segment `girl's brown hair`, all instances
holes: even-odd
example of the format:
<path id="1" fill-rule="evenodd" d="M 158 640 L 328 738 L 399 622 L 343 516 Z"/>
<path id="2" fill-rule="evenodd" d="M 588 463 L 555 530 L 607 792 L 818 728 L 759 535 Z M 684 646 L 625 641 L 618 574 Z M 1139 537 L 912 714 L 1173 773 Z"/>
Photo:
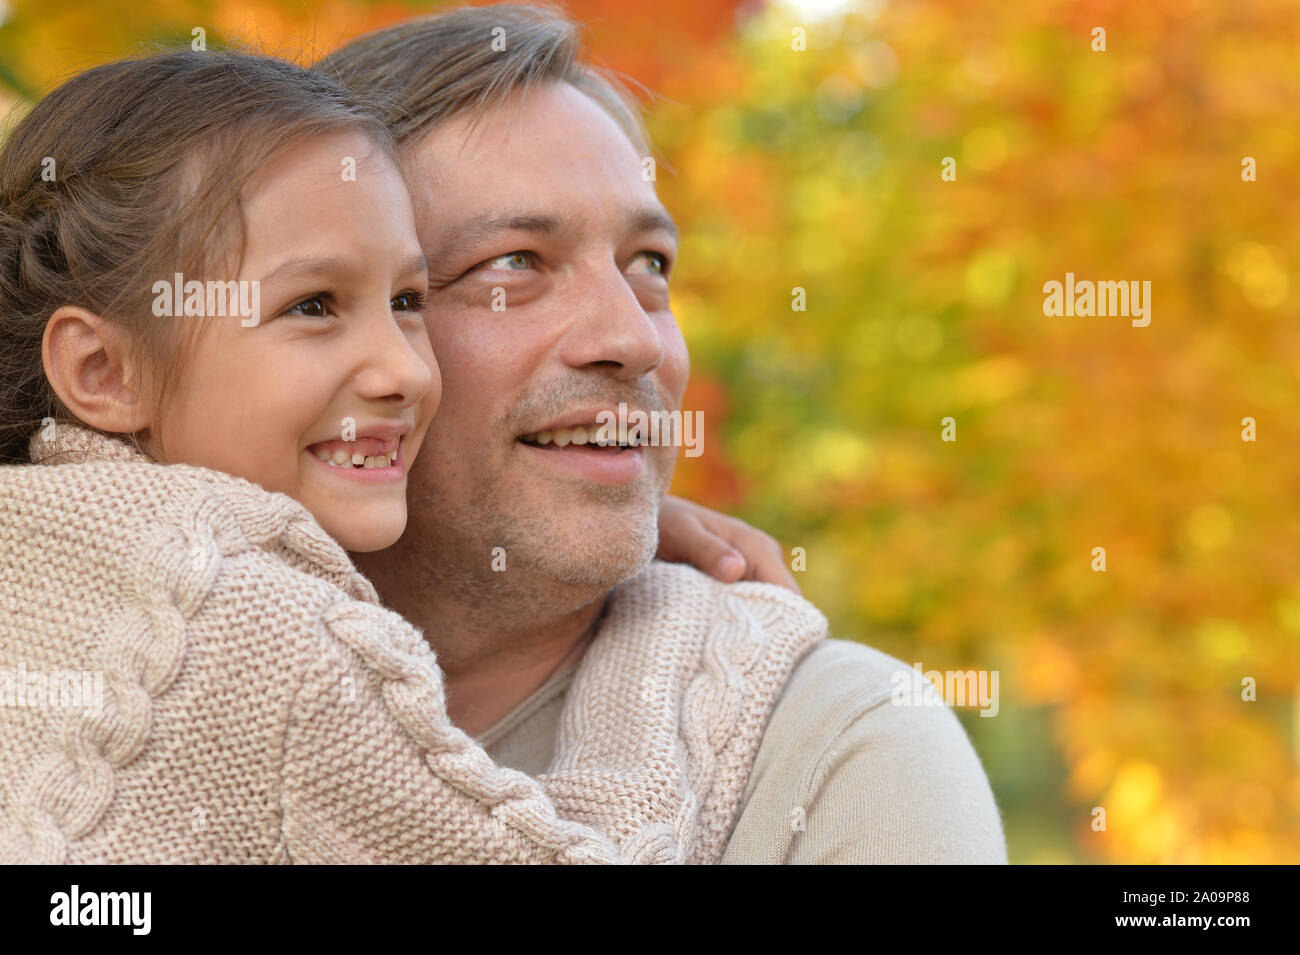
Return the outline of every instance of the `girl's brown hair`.
<path id="1" fill-rule="evenodd" d="M 200 280 L 222 268 L 233 279 L 242 258 L 244 225 L 238 197 L 252 175 L 281 150 L 316 134 L 360 131 L 391 159 L 396 153 L 383 122 L 334 80 L 275 59 L 247 53 L 178 51 L 100 66 L 74 77 L 41 100 L 15 127 L 0 151 L 0 464 L 28 462 L 27 441 L 45 418 L 72 420 L 45 378 L 41 352 L 44 329 L 51 314 L 62 305 L 79 305 L 123 327 L 142 366 L 150 369 L 154 396 L 160 404 L 172 383 L 181 346 L 194 335 L 195 321 L 153 316 L 153 283 L 179 272 Z"/>

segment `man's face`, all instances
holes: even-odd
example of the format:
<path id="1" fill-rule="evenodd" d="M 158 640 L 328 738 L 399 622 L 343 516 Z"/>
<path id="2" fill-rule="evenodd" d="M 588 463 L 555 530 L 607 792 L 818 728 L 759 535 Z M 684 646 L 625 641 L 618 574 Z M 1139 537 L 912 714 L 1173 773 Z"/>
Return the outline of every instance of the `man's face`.
<path id="1" fill-rule="evenodd" d="M 676 255 L 675 229 L 642 171 L 642 158 L 613 120 L 589 98 L 566 83 L 550 83 L 513 97 L 475 124 L 469 115 L 440 126 L 405 157 L 420 239 L 431 265 L 427 327 L 443 377 L 442 402 L 410 477 L 410 534 L 420 534 L 429 544 L 422 548 L 446 579 L 482 580 L 493 563 L 494 547 L 505 548 L 504 586 L 517 570 L 543 581 L 608 588 L 639 571 L 656 551 L 658 504 L 670 481 L 677 447 L 618 448 L 576 444 L 574 426 L 595 425 L 599 411 L 679 410 L 688 372 L 687 350 L 669 305 L 667 278 Z"/>

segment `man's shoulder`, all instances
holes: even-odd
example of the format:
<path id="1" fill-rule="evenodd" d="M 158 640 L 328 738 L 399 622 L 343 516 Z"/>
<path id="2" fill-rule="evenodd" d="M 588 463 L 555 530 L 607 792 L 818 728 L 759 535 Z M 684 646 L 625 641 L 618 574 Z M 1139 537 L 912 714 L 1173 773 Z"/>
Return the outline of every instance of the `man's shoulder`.
<path id="1" fill-rule="evenodd" d="M 615 592 L 616 603 L 638 605 L 647 617 L 661 618 L 666 615 L 680 613 L 697 616 L 702 620 L 711 614 L 732 614 L 738 604 L 765 629 L 796 629 L 812 634 L 824 634 L 828 628 L 826 618 L 815 605 L 786 588 L 771 584 L 748 581 L 725 583 L 689 565 L 655 559 L 640 573 L 619 585 Z"/>
<path id="2" fill-rule="evenodd" d="M 873 707 L 889 699 L 898 680 L 897 674 L 912 672 L 910 668 L 900 660 L 868 645 L 845 639 L 825 639 L 812 649 L 792 672 L 778 706 L 794 702 L 802 703 L 801 710 L 811 705 L 831 713 L 843 712 L 845 716 Z"/>
<path id="3" fill-rule="evenodd" d="M 830 638 L 818 644 L 794 669 L 769 720 L 723 863 L 932 862 L 1002 862 L 1006 860 L 1001 821 L 986 774 L 964 728 L 948 706 L 895 706 L 894 690 L 900 678 L 913 672 L 905 662 L 864 644 Z"/>
<path id="4" fill-rule="evenodd" d="M 804 772 L 811 772 L 837 748 L 862 744 L 869 714 L 889 704 L 896 674 L 909 668 L 898 659 L 865 644 L 843 639 L 826 639 L 818 643 L 792 670 L 768 723 L 749 786 L 750 793 L 770 774 L 787 771 L 794 762 L 803 763 Z"/>

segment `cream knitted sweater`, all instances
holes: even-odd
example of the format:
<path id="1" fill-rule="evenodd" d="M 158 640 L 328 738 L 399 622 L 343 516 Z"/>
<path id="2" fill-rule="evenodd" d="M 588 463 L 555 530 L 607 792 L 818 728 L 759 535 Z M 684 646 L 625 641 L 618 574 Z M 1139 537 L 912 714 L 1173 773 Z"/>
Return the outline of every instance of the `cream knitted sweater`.
<path id="1" fill-rule="evenodd" d="M 0 468 L 0 862 L 144 863 L 717 862 L 725 848 L 767 719 L 792 666 L 825 634 L 825 618 L 790 594 L 756 585 L 726 588 L 687 568 L 659 565 L 619 589 L 566 708 L 552 772 L 536 779 L 498 765 L 446 715 L 441 671 L 420 632 L 378 603 L 374 589 L 301 504 L 236 477 L 196 467 L 154 465 L 126 444 L 71 424 L 59 424 L 52 439 L 32 438 L 33 465 Z M 77 699 L 66 674 L 76 674 L 85 695 Z"/>

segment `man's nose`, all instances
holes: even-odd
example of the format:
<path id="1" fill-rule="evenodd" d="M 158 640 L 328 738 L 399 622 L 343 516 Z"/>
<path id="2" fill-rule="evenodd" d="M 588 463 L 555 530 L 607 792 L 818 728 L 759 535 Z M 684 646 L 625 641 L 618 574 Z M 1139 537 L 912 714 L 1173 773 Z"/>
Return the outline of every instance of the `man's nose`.
<path id="1" fill-rule="evenodd" d="M 574 368 L 602 367 L 621 380 L 632 380 L 654 371 L 664 361 L 664 343 L 659 330 L 646 312 L 617 264 L 611 260 L 607 265 L 585 271 L 571 289 L 573 319 L 561 342 L 560 356 L 565 363 Z"/>

